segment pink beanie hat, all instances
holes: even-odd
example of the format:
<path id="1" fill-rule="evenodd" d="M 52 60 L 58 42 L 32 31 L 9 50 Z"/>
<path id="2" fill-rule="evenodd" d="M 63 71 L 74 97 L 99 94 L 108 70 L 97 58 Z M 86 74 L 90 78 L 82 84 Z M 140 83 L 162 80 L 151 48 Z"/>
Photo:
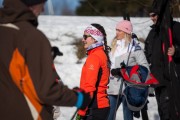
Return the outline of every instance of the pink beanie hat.
<path id="1" fill-rule="evenodd" d="M 116 25 L 116 29 L 118 29 L 124 31 L 126 33 L 131 34 L 133 30 L 133 28 L 131 22 L 127 20 L 123 20 L 117 23 L 119 24 Z"/>

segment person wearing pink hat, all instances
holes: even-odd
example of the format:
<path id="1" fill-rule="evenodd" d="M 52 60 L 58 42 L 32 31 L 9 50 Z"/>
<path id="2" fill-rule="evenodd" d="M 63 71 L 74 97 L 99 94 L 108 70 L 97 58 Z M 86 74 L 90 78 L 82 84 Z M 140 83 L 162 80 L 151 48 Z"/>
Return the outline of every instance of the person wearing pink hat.
<path id="1" fill-rule="evenodd" d="M 112 46 L 111 44 L 112 49 L 110 54 L 111 62 L 111 72 L 109 84 L 108 92 L 110 103 L 110 113 L 108 119 L 109 120 L 115 120 L 116 118 L 116 112 L 122 101 L 123 105 L 123 110 L 124 120 L 133 120 L 133 115 L 135 113 L 131 111 L 128 107 L 126 102 L 124 98 L 123 92 L 122 92 L 125 88 L 126 87 L 124 83 L 122 83 L 122 78 L 123 77 L 116 75 L 121 73 L 119 71 L 115 71 L 112 69 L 121 68 L 120 63 L 123 63 L 127 66 L 133 66 L 137 64 L 146 67 L 149 71 L 149 66 L 143 51 L 135 39 L 132 38 L 132 35 L 133 27 L 131 22 L 127 20 L 123 20 L 119 22 L 118 22 L 116 26 L 116 36 L 114 40 L 112 42 Z M 123 89 L 121 90 L 120 91 L 120 86 Z"/>
<path id="2" fill-rule="evenodd" d="M 116 25 L 116 32 L 119 31 L 117 32 L 122 31 L 125 33 L 129 35 L 131 35 L 131 34 L 133 30 L 133 28 L 131 22 L 127 20 L 124 20 L 120 22 Z"/>

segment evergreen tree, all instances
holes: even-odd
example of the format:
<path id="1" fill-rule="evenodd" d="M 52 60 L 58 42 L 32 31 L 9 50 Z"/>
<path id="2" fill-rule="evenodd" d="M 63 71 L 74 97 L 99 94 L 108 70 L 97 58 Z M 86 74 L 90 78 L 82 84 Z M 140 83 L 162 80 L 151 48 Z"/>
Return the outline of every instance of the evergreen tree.
<path id="1" fill-rule="evenodd" d="M 125 14 L 130 14 L 130 16 L 147 16 L 148 14 L 147 10 L 151 7 L 152 1 L 153 0 L 81 0 L 80 3 L 81 4 L 76 10 L 76 14 L 79 15 L 96 16 L 123 16 Z"/>

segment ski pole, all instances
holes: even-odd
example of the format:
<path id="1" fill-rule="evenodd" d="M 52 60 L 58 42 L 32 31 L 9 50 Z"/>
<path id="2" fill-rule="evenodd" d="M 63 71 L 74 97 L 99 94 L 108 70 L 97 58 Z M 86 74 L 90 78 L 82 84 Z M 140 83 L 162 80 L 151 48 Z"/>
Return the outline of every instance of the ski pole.
<path id="1" fill-rule="evenodd" d="M 119 98 L 120 98 L 122 94 L 120 93 L 122 93 L 123 83 L 123 78 L 121 76 L 120 80 L 121 82 L 118 94 L 116 102 L 115 111 L 113 118 L 113 120 L 117 119 L 116 118 L 116 111 L 118 106 Z"/>
<path id="2" fill-rule="evenodd" d="M 79 109 L 76 109 L 76 110 L 70 120 L 73 120 L 75 117 Z"/>

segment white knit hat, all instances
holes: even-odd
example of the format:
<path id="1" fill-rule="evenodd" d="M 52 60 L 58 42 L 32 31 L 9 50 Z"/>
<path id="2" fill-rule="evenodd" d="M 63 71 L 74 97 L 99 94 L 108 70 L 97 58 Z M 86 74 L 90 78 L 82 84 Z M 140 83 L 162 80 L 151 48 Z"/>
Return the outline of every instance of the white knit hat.
<path id="1" fill-rule="evenodd" d="M 102 43 L 104 38 L 103 34 L 96 28 L 93 26 L 92 25 L 88 26 L 85 30 L 84 33 L 86 33 L 90 35 L 97 41 L 99 42 L 97 43 Z"/>

